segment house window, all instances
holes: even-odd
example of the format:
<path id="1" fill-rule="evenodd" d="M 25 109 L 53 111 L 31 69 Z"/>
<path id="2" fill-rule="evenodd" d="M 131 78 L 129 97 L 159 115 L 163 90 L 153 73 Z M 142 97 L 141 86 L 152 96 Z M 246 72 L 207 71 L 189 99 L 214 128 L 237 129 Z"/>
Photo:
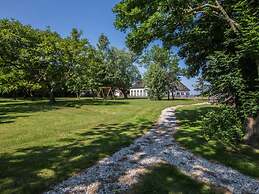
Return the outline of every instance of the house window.
<path id="1" fill-rule="evenodd" d="M 134 96 L 136 96 L 136 90 L 134 90 Z"/>
<path id="2" fill-rule="evenodd" d="M 142 95 L 143 91 L 144 90 L 140 90 L 140 96 L 143 96 L 143 93 Z"/>

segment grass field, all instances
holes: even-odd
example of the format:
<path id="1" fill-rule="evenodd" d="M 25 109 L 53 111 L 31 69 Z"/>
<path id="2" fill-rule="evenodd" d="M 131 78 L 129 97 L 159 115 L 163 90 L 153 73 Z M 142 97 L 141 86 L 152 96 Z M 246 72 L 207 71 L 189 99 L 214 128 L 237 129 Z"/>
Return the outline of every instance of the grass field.
<path id="1" fill-rule="evenodd" d="M 38 193 L 46 190 L 52 185 L 75 174 L 81 170 L 93 165 L 96 161 L 116 151 L 120 148 L 130 144 L 136 137 L 141 135 L 152 125 L 159 115 L 161 110 L 169 106 L 173 106 L 179 104 L 188 104 L 200 102 L 192 100 L 157 101 L 141 100 L 124 100 L 108 101 L 85 99 L 79 101 L 72 99 L 59 99 L 55 105 L 50 106 L 46 100 L 30 101 L 20 100 L 0 99 L 0 193 Z"/>
<path id="2" fill-rule="evenodd" d="M 202 156 L 210 160 L 213 160 L 222 163 L 235 169 L 247 175 L 252 177 L 259 178 L 259 150 L 248 146 L 243 144 L 236 146 L 236 151 L 228 147 L 224 147 L 220 142 L 211 141 L 207 143 L 201 135 L 201 122 L 202 116 L 206 114 L 210 110 L 217 108 L 212 106 L 206 105 L 201 106 L 190 106 L 177 109 L 176 116 L 180 123 L 180 128 L 176 134 L 175 139 L 183 145 L 194 153 Z"/>

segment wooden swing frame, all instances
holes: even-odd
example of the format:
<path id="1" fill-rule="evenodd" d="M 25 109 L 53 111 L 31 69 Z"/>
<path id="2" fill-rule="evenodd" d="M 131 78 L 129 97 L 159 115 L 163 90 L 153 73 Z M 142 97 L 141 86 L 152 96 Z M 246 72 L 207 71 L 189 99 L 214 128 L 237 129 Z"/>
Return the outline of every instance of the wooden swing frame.
<path id="1" fill-rule="evenodd" d="M 103 99 L 107 99 L 109 96 L 110 94 L 111 96 L 111 98 L 115 100 L 114 93 L 112 89 L 112 87 L 99 87 L 99 91 L 97 95 L 98 96 L 102 97 L 100 96 L 102 96 Z M 105 96 L 105 91 L 108 91 L 106 94 Z"/>

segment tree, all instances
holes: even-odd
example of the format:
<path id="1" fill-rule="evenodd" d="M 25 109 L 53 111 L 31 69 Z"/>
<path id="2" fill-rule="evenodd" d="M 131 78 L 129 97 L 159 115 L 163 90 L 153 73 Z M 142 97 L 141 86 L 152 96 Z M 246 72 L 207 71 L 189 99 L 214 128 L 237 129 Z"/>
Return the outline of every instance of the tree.
<path id="1" fill-rule="evenodd" d="M 16 92 L 17 90 L 21 90 L 25 91 L 28 95 L 32 96 L 32 91 L 39 89 L 41 87 L 38 83 L 38 62 L 36 46 L 40 41 L 40 31 L 34 29 L 30 26 L 23 25 L 19 22 L 15 20 L 2 19 L 0 22 L 0 81 L 1 85 L 0 89 L 1 93 L 5 93 Z"/>
<path id="2" fill-rule="evenodd" d="M 116 14 L 115 26 L 119 29 L 128 33 L 126 42 L 129 47 L 136 52 L 139 53 L 151 43 L 155 40 L 161 40 L 164 46 L 170 48 L 176 45 L 179 49 L 178 55 L 184 59 L 187 65 L 188 75 L 193 76 L 201 74 L 210 85 L 210 92 L 221 96 L 221 102 L 230 106 L 234 106 L 245 124 L 250 120 L 255 121 L 259 111 L 259 96 L 258 92 L 259 70 L 259 37 L 258 22 L 259 18 L 258 5 L 258 1 L 248 0 L 220 1 L 218 0 L 200 1 L 190 0 L 184 1 L 178 0 L 158 1 L 138 1 L 124 0 L 117 4 L 113 10 Z M 259 129 L 249 129 L 251 130 L 259 134 Z M 257 123 L 253 126 L 259 126 Z M 226 67 L 227 71 L 224 71 Z"/>
<path id="3" fill-rule="evenodd" d="M 170 93 L 172 93 L 172 98 L 174 98 L 174 96 L 173 96 L 176 86 L 178 80 L 179 82 L 180 68 L 178 67 L 179 59 L 177 56 L 172 54 L 168 49 L 162 48 L 156 45 L 149 50 L 144 54 L 140 60 L 140 64 L 141 63 L 148 67 L 153 64 L 156 64 L 160 66 L 166 73 L 166 85 L 168 97 L 168 101 L 170 97 Z"/>
<path id="4" fill-rule="evenodd" d="M 110 54 L 111 50 L 110 43 L 108 37 L 103 34 L 101 34 L 98 41 L 97 45 L 97 49 L 98 55 L 97 53 L 98 61 L 98 71 L 96 77 L 99 86 L 110 86 L 111 88 L 111 80 L 110 80 L 108 75 L 111 70 L 108 66 L 111 62 Z"/>
<path id="5" fill-rule="evenodd" d="M 145 85 L 148 89 L 148 94 L 150 98 L 150 99 L 161 100 L 165 93 L 167 89 L 166 87 L 167 81 L 167 75 L 165 70 L 158 64 L 153 63 L 153 64 L 150 65 L 147 71 L 144 76 L 144 79 Z"/>
<path id="6" fill-rule="evenodd" d="M 125 99 L 127 97 L 129 88 L 135 80 L 139 78 L 139 73 L 137 68 L 134 64 L 135 59 L 135 55 L 131 52 L 127 52 L 126 50 L 122 50 L 115 47 L 110 46 L 110 42 L 108 38 L 103 33 L 99 38 L 97 46 L 98 50 L 99 66 L 97 76 L 99 85 L 107 87 L 108 86 L 114 89 L 118 88 L 123 94 Z"/>
<path id="7" fill-rule="evenodd" d="M 83 32 L 76 29 L 74 27 L 71 32 L 69 37 L 66 40 L 65 48 L 66 50 L 66 62 L 68 66 L 67 78 L 66 83 L 68 90 L 74 93 L 76 93 L 78 100 L 80 97 L 82 88 L 83 89 L 87 89 L 89 86 L 89 66 L 92 60 L 90 58 L 93 56 L 88 53 L 90 53 L 90 49 L 92 49 L 87 39 L 81 39 L 82 33 Z"/>
<path id="8" fill-rule="evenodd" d="M 97 49 L 90 45 L 87 39 L 82 38 L 82 32 L 73 28 L 68 38 L 63 38 L 57 33 L 50 30 L 50 28 L 43 30 L 34 29 L 30 26 L 24 25 L 17 21 L 13 20 L 0 20 L 0 93 L 16 93 L 21 90 L 27 95 L 32 97 L 34 92 L 41 92 L 44 96 L 47 91 L 51 103 L 54 103 L 56 94 L 63 92 L 71 92 L 76 94 L 79 99 L 82 89 L 87 89 L 94 90 L 102 86 L 109 86 L 114 89 L 119 88 L 123 93 L 126 99 L 128 90 L 132 83 L 140 74 L 134 64 L 134 55 L 130 52 L 118 49 L 110 46 L 108 38 L 102 34 L 97 45 Z"/>
<path id="9" fill-rule="evenodd" d="M 45 88 L 48 90 L 50 103 L 54 103 L 55 101 L 55 91 L 61 88 L 64 84 L 66 80 L 66 73 L 68 70 L 67 61 L 65 61 L 65 57 L 66 53 L 65 48 L 64 50 L 66 44 L 62 38 L 56 33 L 49 30 L 42 32 L 41 41 L 37 46 L 38 58 L 39 56 L 38 62 L 40 67 L 39 68 L 39 78 L 38 82 Z"/>
<path id="10" fill-rule="evenodd" d="M 101 34 L 98 40 L 97 47 L 98 49 L 104 52 L 104 51 L 108 51 L 110 48 L 110 42 L 108 38 L 105 34 Z"/>
<path id="11" fill-rule="evenodd" d="M 217 51 L 225 49 L 232 52 L 240 50 L 242 54 L 247 53 L 255 62 L 258 57 L 258 10 L 258 2 L 250 0 L 220 1 L 216 0 L 204 1 L 186 0 L 188 1 L 174 0 L 162 1 L 156 0 L 151 3 L 147 1 L 136 2 L 138 1 L 125 0 L 117 4 L 113 10 L 116 14 L 115 26 L 122 31 L 128 32 L 127 39 L 127 43 L 130 48 L 138 53 L 148 46 L 150 42 L 158 39 L 162 41 L 164 45 L 169 47 L 176 46 L 180 47 L 179 55 L 185 59 L 189 70 L 189 75 L 197 75 L 200 70 L 204 70 L 208 61 L 207 57 Z M 258 63 L 257 68 L 253 67 L 254 71 L 258 73 Z"/>
<path id="12" fill-rule="evenodd" d="M 126 99 L 128 95 L 128 91 L 131 86 L 140 76 L 139 72 L 137 68 L 134 64 L 134 56 L 132 53 L 112 47 L 110 53 L 109 57 L 110 57 L 109 63 L 107 65 L 107 75 L 106 80 L 109 80 L 111 85 L 114 88 L 118 88 L 123 94 Z"/>

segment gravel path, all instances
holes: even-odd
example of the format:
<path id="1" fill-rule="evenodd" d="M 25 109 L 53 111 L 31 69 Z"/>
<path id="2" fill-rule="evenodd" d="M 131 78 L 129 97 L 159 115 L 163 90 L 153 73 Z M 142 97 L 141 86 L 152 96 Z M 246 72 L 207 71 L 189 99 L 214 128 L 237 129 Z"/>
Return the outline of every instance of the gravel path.
<path id="1" fill-rule="evenodd" d="M 224 187 L 232 193 L 259 193 L 259 181 L 246 176 L 230 168 L 223 165 L 214 163 L 205 159 L 196 156 L 183 148 L 174 140 L 173 136 L 176 121 L 174 108 L 168 108 L 163 110 L 155 128 L 151 129 L 147 134 L 135 140 L 133 144 L 128 147 L 122 149 L 111 156 L 102 160 L 95 165 L 87 169 L 83 172 L 69 179 L 64 181 L 53 188 L 48 194 L 61 193 L 100 193 L 104 194 L 117 193 L 123 193 L 130 188 L 133 184 L 137 183 L 141 176 L 147 172 L 147 168 L 151 167 L 159 163 L 168 163 L 178 168 L 184 174 L 194 177 L 200 181 L 212 184 L 219 187 Z"/>

